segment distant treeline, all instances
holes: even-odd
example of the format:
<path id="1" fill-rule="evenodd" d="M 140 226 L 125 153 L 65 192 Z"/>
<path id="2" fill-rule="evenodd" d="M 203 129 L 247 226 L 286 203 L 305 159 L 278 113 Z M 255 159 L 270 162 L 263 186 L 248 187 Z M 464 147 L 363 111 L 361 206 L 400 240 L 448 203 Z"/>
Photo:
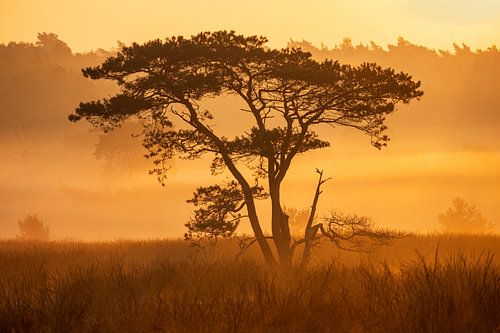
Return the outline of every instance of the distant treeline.
<path id="1" fill-rule="evenodd" d="M 98 65 L 116 51 L 100 49 L 85 53 L 75 53 L 54 34 L 40 33 L 36 43 L 13 42 L 0 46 L 0 179 L 0 237 L 14 237 L 17 232 L 17 220 L 29 214 L 37 214 L 50 224 L 53 238 L 72 236 L 90 239 L 123 236 L 180 235 L 185 232 L 183 225 L 191 211 L 179 207 L 191 194 L 196 184 L 186 184 L 190 172 L 198 173 L 201 168 L 184 169 L 174 164 L 178 182 L 161 189 L 147 173 L 153 164 L 142 156 L 145 152 L 138 138 L 131 138 L 130 133 L 140 131 L 135 123 L 130 123 L 106 135 L 95 133 L 90 136 L 88 123 L 70 123 L 67 118 L 81 102 L 98 99 L 113 94 L 117 88 L 112 82 L 88 80 L 80 73 L 83 67 Z M 334 198 L 336 207 L 357 212 L 358 208 L 349 205 L 363 200 L 364 213 L 383 225 L 405 222 L 407 226 L 437 227 L 437 214 L 446 208 L 452 195 L 460 195 L 476 203 L 487 216 L 498 222 L 495 211 L 498 185 L 496 162 L 500 146 L 500 93 L 500 50 L 495 47 L 475 51 L 465 46 L 457 46 L 453 52 L 435 51 L 400 39 L 396 46 L 354 45 L 346 38 L 343 43 L 332 48 L 317 47 L 307 42 L 290 42 L 289 46 L 300 47 L 309 52 L 317 59 L 330 58 L 346 63 L 375 62 L 382 66 L 410 73 L 417 80 L 421 80 L 425 94 L 421 101 L 399 111 L 390 117 L 388 133 L 392 140 L 382 154 L 376 157 L 387 171 L 398 170 L 397 181 L 375 178 L 370 175 L 371 168 L 365 169 L 375 182 L 369 185 L 363 180 L 352 180 L 339 176 L 339 182 L 325 193 L 323 208 L 331 207 L 328 201 Z M 336 128 L 332 131 L 328 128 L 325 138 L 331 141 L 335 151 L 321 151 L 326 162 L 334 156 L 340 162 L 332 172 L 360 168 L 358 157 L 377 152 L 349 129 Z M 423 159 L 421 153 L 448 153 L 462 150 L 489 151 L 483 154 L 488 156 L 472 165 L 459 157 L 443 164 L 429 158 L 425 176 L 418 176 L 410 163 L 397 163 L 389 157 L 415 153 L 415 159 Z M 215 106 L 223 112 L 235 105 L 224 100 Z M 247 129 L 244 125 L 225 119 L 234 130 Z M 379 208 L 385 202 L 396 202 L 388 212 Z M 449 171 L 455 161 L 459 168 Z M 381 199 L 373 201 L 374 193 Z M 294 184 L 305 184 L 297 179 Z"/>
<path id="2" fill-rule="evenodd" d="M 83 99 L 104 96 L 112 92 L 112 86 L 101 83 L 96 83 L 83 77 L 80 71 L 82 67 L 97 65 L 114 52 L 99 50 L 83 54 L 73 53 L 66 43 L 58 39 L 57 34 L 39 33 L 37 43 L 12 42 L 7 45 L 0 45 L 0 132 L 3 138 L 8 140 L 12 138 L 16 132 L 28 129 L 32 135 L 36 133 L 43 137 L 50 136 L 50 141 L 60 139 L 61 132 L 73 130 L 67 120 L 67 115 Z"/>
<path id="3" fill-rule="evenodd" d="M 500 96 L 497 91 L 500 86 L 500 50 L 495 46 L 482 50 L 472 50 L 466 45 L 454 45 L 454 52 L 431 49 L 411 43 L 400 37 L 397 43 L 384 48 L 374 43 L 354 45 L 348 37 L 333 48 L 317 47 L 306 41 L 291 41 L 288 46 L 301 48 L 312 53 L 313 57 L 319 60 L 326 58 L 337 60 L 342 63 L 358 64 L 364 62 L 375 62 L 383 66 L 411 73 L 415 79 L 421 80 L 425 95 L 422 102 L 412 106 L 417 112 L 406 113 L 404 117 L 397 117 L 395 127 L 409 140 L 429 144 L 439 143 L 447 148 L 459 148 L 464 145 L 476 149 L 498 149 L 500 144 L 494 140 L 500 129 Z M 75 125 L 67 123 L 67 116 L 81 101 L 103 97 L 112 93 L 115 88 L 111 83 L 90 81 L 81 75 L 81 68 L 98 64 L 115 51 L 100 49 L 86 53 L 73 53 L 68 45 L 53 33 L 39 33 L 37 43 L 12 42 L 6 45 L 0 43 L 0 132 L 3 139 L 13 138 L 15 129 L 26 128 L 56 140 L 63 134 L 74 131 Z"/>
<path id="4" fill-rule="evenodd" d="M 309 52 L 318 60 L 328 58 L 355 65 L 365 62 L 374 62 L 384 67 L 391 67 L 398 71 L 410 72 L 414 78 L 422 81 L 422 86 L 425 93 L 421 103 L 416 103 L 413 107 L 418 111 L 406 115 L 399 126 L 403 126 L 406 133 L 422 140 L 426 143 L 438 141 L 448 148 L 457 148 L 457 143 L 468 149 L 499 149 L 498 136 L 494 134 L 500 132 L 500 96 L 497 91 L 500 86 L 500 49 L 494 45 L 484 50 L 473 50 L 465 44 L 461 46 L 454 44 L 454 52 L 430 49 L 426 47 L 413 44 L 400 36 L 396 45 L 389 45 L 384 48 L 372 42 L 368 45 L 363 44 L 353 45 L 351 39 L 345 38 L 342 43 L 332 48 L 317 47 L 306 41 L 290 41 L 288 47 L 299 47 Z"/>

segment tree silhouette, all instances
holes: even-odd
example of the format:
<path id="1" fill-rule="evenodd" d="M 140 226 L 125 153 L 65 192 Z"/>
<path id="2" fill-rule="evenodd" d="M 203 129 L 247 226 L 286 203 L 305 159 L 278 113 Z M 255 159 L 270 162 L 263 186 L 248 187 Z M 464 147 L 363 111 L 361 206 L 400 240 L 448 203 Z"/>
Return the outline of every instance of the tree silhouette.
<path id="1" fill-rule="evenodd" d="M 213 157 L 211 169 L 214 174 L 228 170 L 235 182 L 210 188 L 198 188 L 192 201 L 198 207 L 193 220 L 188 223 L 188 237 L 231 236 L 242 218 L 248 218 L 258 244 L 268 264 L 288 266 L 292 263 L 292 243 L 287 216 L 283 212 L 281 200 L 281 186 L 294 158 L 310 150 L 328 147 L 329 143 L 319 138 L 313 129 L 323 125 L 332 127 L 343 126 L 354 128 L 368 134 L 374 147 L 381 148 L 389 139 L 385 134 L 385 117 L 394 111 L 397 103 L 407 103 L 423 94 L 419 89 L 421 82 L 414 82 L 410 75 L 367 63 L 354 67 L 329 60 L 318 62 L 312 59 L 310 54 L 299 49 L 274 50 L 265 47 L 266 38 L 254 36 L 246 37 L 232 32 L 221 31 L 201 33 L 190 38 L 176 37 L 124 47 L 116 56 L 108 58 L 101 66 L 83 69 L 84 75 L 92 79 L 108 79 L 117 82 L 122 92 L 108 99 L 82 103 L 68 119 L 75 121 L 85 118 L 93 125 L 107 132 L 131 117 L 139 118 L 144 126 L 144 144 L 157 166 L 153 171 L 162 183 L 165 179 L 166 162 L 176 156 L 186 159 L 196 159 L 209 154 Z M 200 107 L 201 100 L 228 95 L 238 96 L 245 104 L 245 109 L 235 108 L 234 112 L 250 113 L 254 123 L 249 131 L 231 139 L 217 133 L 214 128 L 214 113 Z M 258 180 L 264 180 L 271 204 L 272 239 L 278 255 L 277 262 L 262 230 L 254 200 L 264 198 L 263 189 Z M 238 214 L 245 207 L 246 215 Z M 223 209 L 217 210 L 220 204 L 225 205 Z"/>
<path id="2" fill-rule="evenodd" d="M 37 37 L 38 41 L 37 41 L 36 45 L 44 48 L 48 51 L 63 55 L 71 55 L 72 51 L 67 44 L 59 39 L 57 34 L 52 33 L 48 33 L 42 32 L 43 33 L 38 33 Z"/>
<path id="3" fill-rule="evenodd" d="M 444 213 L 439 214 L 438 218 L 443 231 L 448 232 L 471 233 L 490 233 L 494 231 L 494 224 L 491 222 L 478 211 L 474 205 L 467 203 L 462 197 L 456 197 L 452 199 L 452 206 Z"/>
<path id="4" fill-rule="evenodd" d="M 288 216 L 290 232 L 292 237 L 299 236 L 302 234 L 307 223 L 311 210 L 307 208 L 301 209 L 296 209 L 298 208 L 284 206 L 283 209 L 284 214 Z"/>
<path id="5" fill-rule="evenodd" d="M 50 231 L 48 226 L 44 224 L 43 220 L 35 214 L 33 215 L 28 215 L 24 218 L 18 221 L 18 225 L 20 233 L 19 238 L 25 240 L 47 241 L 49 238 L 49 233 Z"/>
<path id="6" fill-rule="evenodd" d="M 111 132 L 99 135 L 95 148 L 94 156 L 99 160 L 104 161 L 104 171 L 107 176 L 119 174 L 120 175 L 129 177 L 132 172 L 138 169 L 146 169 L 146 161 L 139 158 L 143 156 L 145 151 L 136 138 L 136 134 L 141 132 L 141 125 L 131 122 L 127 122 L 118 129 Z"/>

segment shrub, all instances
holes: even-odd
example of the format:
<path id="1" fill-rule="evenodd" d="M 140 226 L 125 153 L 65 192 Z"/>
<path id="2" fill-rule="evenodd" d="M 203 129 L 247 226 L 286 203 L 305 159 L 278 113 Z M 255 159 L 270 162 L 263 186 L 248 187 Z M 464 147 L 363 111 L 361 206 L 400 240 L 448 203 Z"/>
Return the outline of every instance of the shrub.
<path id="1" fill-rule="evenodd" d="M 31 215 L 28 215 L 24 218 L 18 221 L 18 225 L 20 233 L 19 238 L 25 240 L 47 241 L 49 238 L 49 233 L 50 231 L 48 225 L 45 225 L 43 221 L 40 217 L 35 214 Z"/>

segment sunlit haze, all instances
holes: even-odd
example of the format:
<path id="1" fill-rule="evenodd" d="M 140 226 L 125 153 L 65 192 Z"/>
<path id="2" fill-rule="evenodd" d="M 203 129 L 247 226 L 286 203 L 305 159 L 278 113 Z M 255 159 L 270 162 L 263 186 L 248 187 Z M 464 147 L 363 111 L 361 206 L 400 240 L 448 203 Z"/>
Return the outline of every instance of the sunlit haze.
<path id="1" fill-rule="evenodd" d="M 29 214 L 39 214 L 49 226 L 54 239 L 98 239 L 182 237 L 193 207 L 186 203 L 197 186 L 228 178 L 228 173 L 212 178 L 209 171 L 210 160 L 173 160 L 166 186 L 162 187 L 148 171 L 154 165 L 146 159 L 139 138 L 130 138 L 135 129 L 131 125 L 106 135 L 93 131 L 87 122 L 70 123 L 67 118 L 80 103 L 106 97 L 118 91 L 114 83 L 88 80 L 81 75 L 80 68 L 98 65 L 119 48 L 119 42 L 126 44 L 177 35 L 189 36 L 203 31 L 232 30 L 245 35 L 265 35 L 271 48 L 301 47 L 317 60 L 328 58 L 355 65 L 368 61 L 408 73 L 421 82 L 424 95 L 421 100 L 400 106 L 387 120 L 390 143 L 380 151 L 372 147 L 368 136 L 349 128 L 321 126 L 317 131 L 332 147 L 303 154 L 295 160 L 283 185 L 283 205 L 300 209 L 311 205 L 317 178 L 315 168 L 323 169 L 332 180 L 325 184 L 318 208 L 320 216 L 332 209 L 371 217 L 378 226 L 423 232 L 439 230 L 438 215 L 449 207 L 452 198 L 459 196 L 470 202 L 500 229 L 500 51 L 492 45 L 500 45 L 500 0 L 410 0 L 254 1 L 96 1 L 23 1 L 3 0 L 0 8 L 0 238 L 16 237 L 18 219 Z M 202 105 L 216 113 L 215 130 L 229 137 L 237 136 L 251 128 L 245 115 L 226 117 L 225 113 L 244 107 L 233 97 L 203 100 Z M 269 209 L 265 201 L 259 207 L 265 231 L 270 232 Z M 42 32 L 57 34 L 58 39 L 45 35 L 48 42 L 36 38 Z M 242 222 L 241 231 L 250 232 L 249 224 Z"/>
<path id="2" fill-rule="evenodd" d="M 500 332 L 500 0 L 141 0 L 0 0 L 0 332 L 377 332 Z"/>

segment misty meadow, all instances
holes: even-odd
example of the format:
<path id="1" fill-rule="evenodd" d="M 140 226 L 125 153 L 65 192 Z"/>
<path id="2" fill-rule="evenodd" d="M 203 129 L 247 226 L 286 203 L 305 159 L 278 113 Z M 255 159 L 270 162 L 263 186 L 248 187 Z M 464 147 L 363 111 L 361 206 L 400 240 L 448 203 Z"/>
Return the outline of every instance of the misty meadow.
<path id="1" fill-rule="evenodd" d="M 132 241 L 86 243 L 64 242 L 36 243 L 0 242 L 0 264 L 2 268 L 0 279 L 0 328 L 10 332 L 306 332 L 496 332 L 500 321 L 498 310 L 500 290 L 499 253 L 499 236 L 445 235 L 428 236 L 412 236 L 394 243 L 391 247 L 379 248 L 369 255 L 342 251 L 328 243 L 317 244 L 322 255 L 317 255 L 308 270 L 294 268 L 285 272 L 266 269 L 260 254 L 252 248 L 244 257 L 237 257 L 239 248 L 237 240 L 225 241 L 199 252 L 184 241 Z"/>
<path id="2" fill-rule="evenodd" d="M 485 29 L 499 7 L 489 3 L 490 12 L 459 4 L 438 22 L 409 4 L 388 6 L 384 18 L 399 10 L 394 20 L 378 21 L 366 11 L 381 12 L 366 0 L 364 6 L 337 2 L 320 6 L 341 10 L 355 21 L 332 20 L 338 30 L 341 21 L 356 36 L 392 36 L 396 43 L 358 42 L 346 37 L 329 46 L 317 40 L 329 36 L 318 24 L 324 24 L 319 8 L 300 6 L 303 20 L 281 22 L 290 28 L 285 37 L 277 22 L 258 25 L 269 29 L 269 34 L 249 33 L 242 15 L 235 32 L 225 12 L 229 6 L 199 4 L 186 22 L 184 11 L 172 16 L 176 3 L 171 4 L 168 21 L 179 33 L 168 33 L 153 24 L 159 13 L 142 14 L 143 6 L 102 3 L 91 21 L 79 22 L 90 14 L 79 4 L 60 4 L 50 13 L 33 3 L 41 17 L 21 5 L 9 4 L 4 19 L 17 28 L 7 35 L 0 31 L 0 229 L 0 332 L 498 332 L 500 328 L 500 102 L 500 49 L 493 45 L 475 49 L 464 43 L 452 43 L 452 49 L 430 47 L 393 35 L 397 21 L 405 34 L 442 46 L 447 27 L 455 26 L 457 34 L 482 45 L 499 37 Z M 51 31 L 34 33 L 32 43 L 18 40 L 35 27 L 58 27 L 77 47 Z M 85 43 L 96 45 L 114 36 L 127 40 L 89 51 Z M 219 10 L 209 25 L 198 15 L 203 11 Z M 270 2 L 260 16 L 281 12 Z M 281 13 L 296 14 L 297 4 L 289 4 Z M 443 6 L 421 3 L 443 16 Z M 22 23 L 29 15 L 32 23 L 21 26 L 11 20 L 17 16 Z M 64 16 L 82 25 L 61 23 Z M 419 19 L 423 24 L 418 30 L 410 27 Z M 484 33 L 470 36 L 473 26 Z M 180 28 L 197 17 L 191 28 Z M 459 24 L 468 21 L 469 31 Z"/>

